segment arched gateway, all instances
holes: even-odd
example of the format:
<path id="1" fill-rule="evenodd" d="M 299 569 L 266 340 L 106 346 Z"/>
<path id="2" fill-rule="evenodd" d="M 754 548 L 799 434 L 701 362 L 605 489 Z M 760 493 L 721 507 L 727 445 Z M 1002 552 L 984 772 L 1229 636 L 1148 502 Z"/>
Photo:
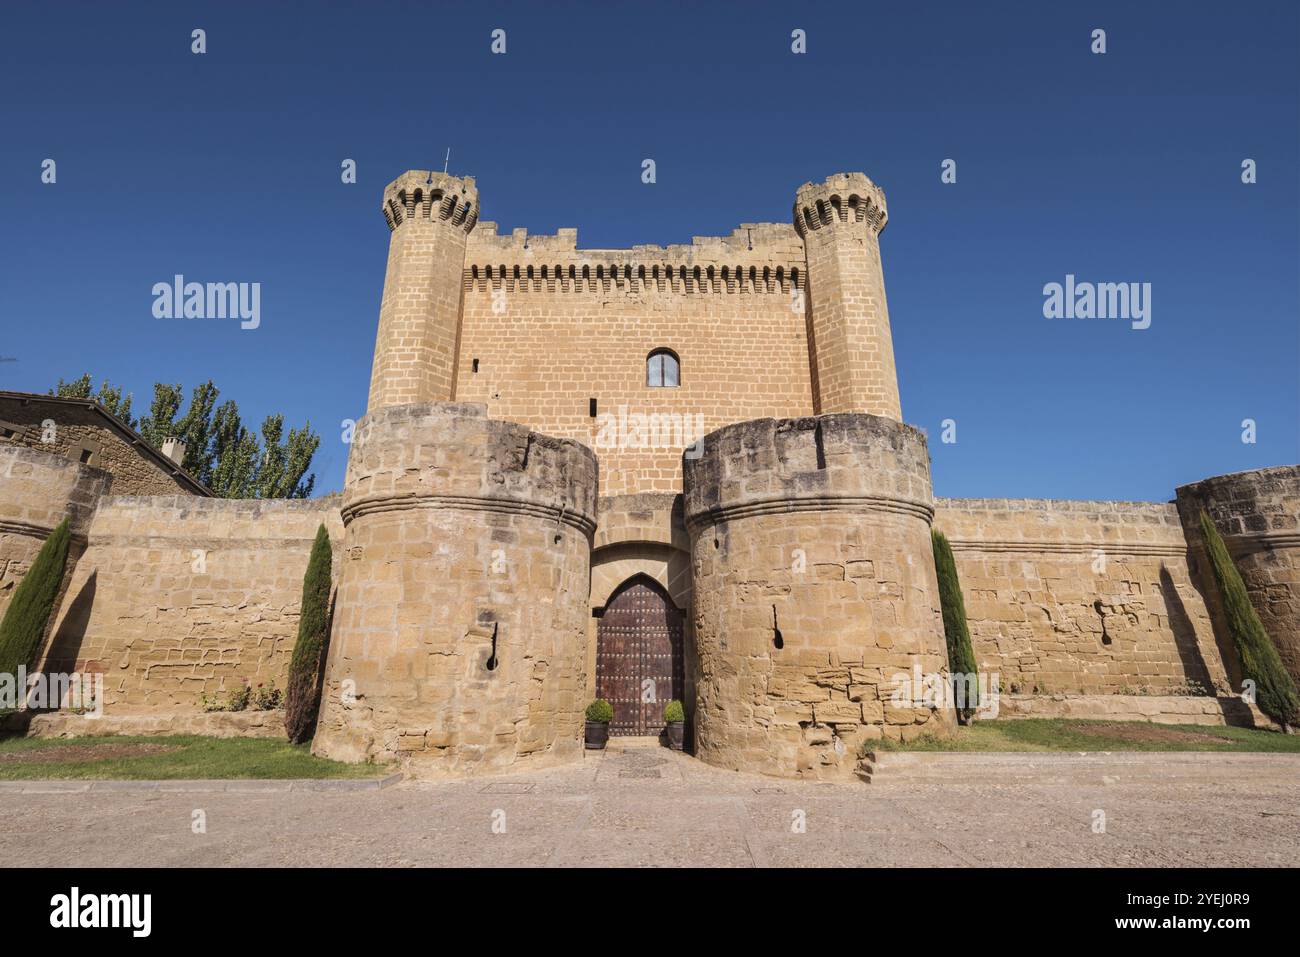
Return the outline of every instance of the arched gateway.
<path id="1" fill-rule="evenodd" d="M 615 711 L 609 730 L 613 735 L 658 736 L 664 728 L 663 709 L 668 700 L 684 698 L 683 629 L 684 616 L 660 584 L 645 575 L 637 575 L 622 584 L 607 604 L 597 626 L 596 682 L 598 697 L 609 700 Z"/>

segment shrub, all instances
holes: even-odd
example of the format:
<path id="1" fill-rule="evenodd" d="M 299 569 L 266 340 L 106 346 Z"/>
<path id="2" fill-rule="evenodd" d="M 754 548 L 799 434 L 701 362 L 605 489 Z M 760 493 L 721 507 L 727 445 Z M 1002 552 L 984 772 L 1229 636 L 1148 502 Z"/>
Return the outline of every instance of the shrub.
<path id="1" fill-rule="evenodd" d="M 273 680 L 268 687 L 260 683 L 252 692 L 251 703 L 252 708 L 259 711 L 274 710 L 282 706 L 283 694 L 275 685 Z"/>
<path id="2" fill-rule="evenodd" d="M 63 579 L 70 539 L 69 520 L 65 518 L 46 539 L 26 575 L 15 590 L 0 626 L 0 674 L 17 675 L 19 667 L 30 668 L 38 654 Z"/>
<path id="3" fill-rule="evenodd" d="M 1216 527 L 1203 509 L 1200 514 L 1200 525 L 1218 589 L 1228 629 L 1241 662 L 1243 678 L 1254 683 L 1256 703 L 1262 711 L 1286 729 L 1300 723 L 1300 698 L 1295 683 L 1282 664 L 1280 657 L 1251 604 L 1244 584 Z"/>
<path id="4" fill-rule="evenodd" d="M 932 545 L 937 576 L 950 671 L 953 676 L 977 674 L 977 666 L 971 642 L 960 584 L 950 544 L 943 533 L 932 529 Z M 963 708 L 959 708 L 958 716 L 965 723 L 978 706 L 978 683 L 961 682 L 968 691 Z"/>
<path id="5" fill-rule="evenodd" d="M 596 699 L 587 706 L 585 714 L 588 721 L 602 723 L 607 723 L 611 721 L 614 715 L 613 707 L 606 699 Z"/>
<path id="6" fill-rule="evenodd" d="M 685 720 L 684 709 L 681 701 L 677 700 L 671 700 L 666 705 L 664 709 L 663 715 L 665 722 L 680 722 Z"/>
<path id="7" fill-rule="evenodd" d="M 289 741 L 296 744 L 306 741 L 313 733 L 319 709 L 325 650 L 328 636 L 329 598 L 331 583 L 332 548 L 325 526 L 321 523 L 315 539 L 304 578 L 298 635 L 290 665 L 285 707 L 285 724 Z"/>
<path id="8" fill-rule="evenodd" d="M 251 687 L 245 682 L 241 687 L 230 692 L 225 706 L 222 710 L 233 712 L 241 712 L 247 709 L 251 698 Z"/>

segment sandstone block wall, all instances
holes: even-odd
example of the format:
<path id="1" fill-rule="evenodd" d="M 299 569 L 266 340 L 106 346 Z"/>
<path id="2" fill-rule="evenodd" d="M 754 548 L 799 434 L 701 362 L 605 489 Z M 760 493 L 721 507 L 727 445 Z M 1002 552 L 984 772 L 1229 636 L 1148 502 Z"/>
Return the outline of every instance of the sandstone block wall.
<path id="1" fill-rule="evenodd" d="M 897 740 L 948 726 L 952 712 L 894 704 L 895 676 L 918 666 L 924 674 L 948 672 L 929 533 L 932 505 L 926 442 L 917 430 L 885 418 L 858 413 L 787 420 L 766 419 L 732 425 L 708 436 L 701 460 L 685 462 L 685 513 L 692 540 L 695 645 L 697 649 L 695 719 L 697 756 L 719 766 L 786 776 L 843 776 L 851 771 L 861 742 L 886 736 Z"/>
<path id="2" fill-rule="evenodd" d="M 96 503 L 112 484 L 113 476 L 99 469 L 83 465 L 61 456 L 16 445 L 0 445 L 0 619 L 4 615 L 13 594 L 47 537 L 66 516 L 70 518 L 73 537 L 68 559 L 75 560 L 84 544 L 84 536 Z"/>
<path id="3" fill-rule="evenodd" d="M 485 404 L 490 415 L 587 444 L 602 455 L 602 495 L 681 491 L 681 451 L 711 429 L 758 416 L 793 417 L 818 412 L 861 411 L 901 418 L 878 238 L 887 218 L 882 191 L 861 173 L 841 174 L 799 189 L 792 224 L 744 224 L 727 237 L 695 237 L 691 244 L 578 250 L 576 229 L 560 229 L 555 235 L 529 236 L 524 228 L 499 236 L 495 222 L 476 225 L 479 199 L 474 180 L 412 170 L 389 185 L 383 202 L 392 232 L 369 407 L 444 399 Z M 651 387 L 646 381 L 646 359 L 659 349 L 672 350 L 682 365 L 678 387 Z"/>
<path id="4" fill-rule="evenodd" d="M 682 495 L 667 493 L 641 493 L 600 498 L 597 526 L 593 543 L 590 604 L 593 612 L 588 628 L 588 674 L 587 699 L 595 699 L 597 691 L 597 664 L 599 619 L 595 615 L 604 609 L 622 585 L 637 576 L 646 576 L 662 585 L 674 606 L 683 612 L 683 650 L 685 662 L 690 662 L 695 656 L 690 618 L 692 578 L 689 536 L 685 528 Z M 688 702 L 694 700 L 693 675 L 685 668 L 683 688 L 677 692 L 681 700 Z"/>
<path id="5" fill-rule="evenodd" d="M 243 685 L 274 682 L 282 690 L 297 631 L 303 576 L 318 527 L 323 522 L 336 540 L 342 531 L 336 498 L 301 501 L 241 501 L 189 496 L 109 497 L 102 499 L 88 526 L 86 550 L 72 569 L 40 666 L 49 671 L 103 672 L 106 714 L 155 712 L 198 713 L 201 695 L 222 696 Z"/>
<path id="6" fill-rule="evenodd" d="M 938 499 L 934 525 L 950 539 L 958 567 L 976 659 L 981 671 L 998 672 L 1003 693 L 1147 693 L 1227 691 L 1228 678 L 1203 596 L 1191 579 L 1182 527 L 1174 505 L 1157 503 L 1021 500 Z"/>
<path id="7" fill-rule="evenodd" d="M 794 224 L 806 245 L 809 302 L 807 328 L 814 369 L 815 411 L 819 413 L 866 412 L 898 420 L 902 418 L 878 237 L 888 218 L 883 192 L 862 173 L 832 175 L 820 184 L 806 183 L 797 192 L 794 208 Z"/>
<path id="8" fill-rule="evenodd" d="M 1177 502 L 1188 542 L 1192 543 L 1197 577 L 1217 608 L 1217 593 L 1200 533 L 1199 516 L 1202 508 L 1211 516 L 1242 576 L 1255 610 L 1278 649 L 1284 665 L 1296 681 L 1300 683 L 1300 466 L 1283 466 L 1219 476 L 1178 488 Z"/>
<path id="9" fill-rule="evenodd" d="M 601 457 L 601 495 L 680 491 L 682 449 L 709 430 L 756 416 L 798 416 L 812 411 L 807 332 L 801 288 L 804 273 L 802 243 L 789 225 L 755 224 L 743 226 L 727 237 L 697 237 L 691 245 L 639 246 L 623 250 L 577 250 L 577 230 L 562 230 L 555 236 L 497 235 L 495 223 L 482 223 L 471 237 L 466 255 L 462 332 L 456 399 L 484 403 L 491 415 L 587 444 Z M 646 380 L 646 357 L 657 348 L 669 348 L 680 358 L 680 387 L 648 387 Z M 597 418 L 589 415 L 592 398 L 597 399 Z"/>
<path id="10" fill-rule="evenodd" d="M 691 596 L 690 544 L 684 521 L 681 496 L 663 493 L 642 493 L 633 495 L 600 498 L 597 525 L 594 537 L 591 597 L 592 608 L 602 607 L 619 585 L 638 574 L 643 574 L 659 582 L 680 609 L 688 610 Z"/>
<path id="11" fill-rule="evenodd" d="M 368 409 L 372 411 L 384 406 L 451 399 L 455 393 L 455 360 L 460 323 L 460 276 L 464 262 L 466 235 L 474 228 L 478 211 L 478 197 L 473 178 L 410 170 L 386 187 L 382 208 L 391 231 L 390 244 L 371 380 Z"/>
<path id="12" fill-rule="evenodd" d="M 345 760 L 399 760 L 415 773 L 471 772 L 508 767 L 519 759 L 554 760 L 579 755 L 585 703 L 590 548 L 596 513 L 596 458 L 588 449 L 573 442 L 538 435 L 519 425 L 488 419 L 482 406 L 433 402 L 373 410 L 359 425 L 349 463 L 343 509 L 347 530 L 321 718 L 314 745 L 316 753 Z"/>

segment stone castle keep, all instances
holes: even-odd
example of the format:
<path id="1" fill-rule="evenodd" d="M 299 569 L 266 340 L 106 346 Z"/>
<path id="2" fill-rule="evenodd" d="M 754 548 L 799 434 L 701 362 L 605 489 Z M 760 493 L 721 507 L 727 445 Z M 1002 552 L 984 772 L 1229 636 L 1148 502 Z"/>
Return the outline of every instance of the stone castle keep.
<path id="1" fill-rule="evenodd" d="M 580 250 L 573 228 L 538 237 L 483 221 L 474 179 L 412 170 L 388 185 L 381 206 L 391 233 L 367 410 L 357 427 L 342 495 L 306 501 L 217 500 L 157 454 L 97 421 L 87 402 L 40 408 L 40 397 L 0 392 L 0 612 L 48 532 L 67 514 L 75 528 L 71 569 L 39 667 L 104 673 L 104 716 L 133 715 L 181 728 L 208 697 L 249 682 L 285 681 L 311 539 L 323 521 L 335 546 L 333 620 L 315 753 L 339 759 L 399 761 L 414 773 L 475 773 L 580 758 L 585 704 L 598 695 L 615 704 L 614 734 L 658 735 L 667 699 L 685 701 L 691 750 L 711 765 L 783 776 L 846 776 L 863 742 L 943 731 L 953 712 L 893 700 L 895 675 L 948 671 L 929 530 L 944 530 L 954 547 L 979 669 L 999 676 L 1004 713 L 1040 713 L 1045 701 L 1117 703 L 1146 717 L 1223 719 L 1241 679 L 1214 599 L 1196 519 L 1205 508 L 1222 532 L 1286 666 L 1300 680 L 1300 466 L 1229 474 L 1180 488 L 1171 503 L 934 498 L 925 434 L 903 422 L 879 245 L 888 217 L 883 192 L 859 172 L 800 187 L 789 224 L 743 224 L 728 236 L 618 250 Z M 36 434 L 49 418 L 87 435 L 53 449 Z"/>

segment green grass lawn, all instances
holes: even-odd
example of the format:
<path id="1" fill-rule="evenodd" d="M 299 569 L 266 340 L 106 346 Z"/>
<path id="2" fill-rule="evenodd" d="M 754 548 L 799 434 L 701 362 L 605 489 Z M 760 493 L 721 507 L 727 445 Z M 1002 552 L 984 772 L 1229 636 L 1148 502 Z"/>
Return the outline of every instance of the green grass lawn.
<path id="1" fill-rule="evenodd" d="M 1154 724 L 1150 723 L 1056 718 L 979 721 L 970 726 L 958 728 L 947 738 L 923 737 L 907 743 L 871 742 L 866 749 L 880 751 L 1093 752 L 1104 751 L 1300 752 L 1300 736 L 1242 727 Z"/>
<path id="2" fill-rule="evenodd" d="M 295 746 L 281 740 L 248 738 L 218 738 L 195 736 L 110 736 L 51 739 L 14 736 L 0 738 L 0 780 L 43 779 L 106 779 L 129 780 L 339 778 L 363 778 L 381 776 L 391 770 L 385 766 L 336 762 L 311 755 L 307 745 Z"/>

